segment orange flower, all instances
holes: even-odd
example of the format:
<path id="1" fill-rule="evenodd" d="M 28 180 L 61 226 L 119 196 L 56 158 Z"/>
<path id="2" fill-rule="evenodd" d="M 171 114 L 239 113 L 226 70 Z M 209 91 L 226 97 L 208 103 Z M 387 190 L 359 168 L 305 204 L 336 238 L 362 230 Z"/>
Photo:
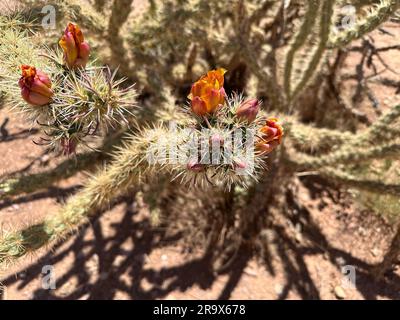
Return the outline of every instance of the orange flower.
<path id="1" fill-rule="evenodd" d="M 280 144 L 284 133 L 282 126 L 278 123 L 278 119 L 274 118 L 268 118 L 266 121 L 266 125 L 260 129 L 261 136 L 261 140 L 256 144 L 256 148 L 263 154 L 267 154 L 271 152 L 274 148 Z"/>
<path id="2" fill-rule="evenodd" d="M 64 60 L 68 67 L 73 68 L 80 67 L 84 68 L 89 60 L 90 48 L 88 43 L 84 42 L 84 38 L 83 34 L 78 25 L 72 24 L 74 23 L 69 23 L 64 32 L 64 34 L 59 41 L 59 44 L 62 48 L 64 52 Z"/>
<path id="3" fill-rule="evenodd" d="M 220 68 L 219 69 L 210 71 L 205 75 L 204 75 L 196 82 L 192 85 L 191 92 L 188 97 L 191 101 L 192 111 L 196 114 L 202 116 L 209 114 L 214 113 L 219 105 L 224 103 L 226 94 L 223 87 L 224 83 L 224 74 L 226 73 L 226 69 Z"/>
<path id="4" fill-rule="evenodd" d="M 51 89 L 51 80 L 46 74 L 39 70 L 34 67 L 26 65 L 21 65 L 22 75 L 18 83 L 21 89 L 21 95 L 24 100 L 28 103 L 35 106 L 40 106 L 48 104 L 51 100 L 54 93 Z"/>

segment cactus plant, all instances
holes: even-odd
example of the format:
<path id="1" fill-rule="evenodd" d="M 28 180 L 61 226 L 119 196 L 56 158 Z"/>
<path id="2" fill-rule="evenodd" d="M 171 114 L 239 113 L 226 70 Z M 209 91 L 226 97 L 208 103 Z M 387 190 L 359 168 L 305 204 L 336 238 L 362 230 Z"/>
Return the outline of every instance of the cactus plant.
<path id="1" fill-rule="evenodd" d="M 317 79 L 333 82 L 326 74 L 333 53 L 377 28 L 396 13 L 400 2 L 392 0 L 370 1 L 348 1 L 358 8 L 367 9 L 350 29 L 333 32 L 338 18 L 336 13 L 344 1 L 236 1 L 229 7 L 218 1 L 193 0 L 154 1 L 136 21 L 129 21 L 132 1 L 113 1 L 109 13 L 103 1 L 97 1 L 83 12 L 74 11 L 74 20 L 81 22 L 81 28 L 107 35 L 94 40 L 110 46 L 112 55 L 98 51 L 99 59 L 121 67 L 113 71 L 90 60 L 72 50 L 62 52 L 30 31 L 24 17 L 14 16 L 0 16 L 0 84 L 9 104 L 42 127 L 48 147 L 69 154 L 77 152 L 75 166 L 69 158 L 54 170 L 33 175 L 5 178 L 0 183 L 0 198 L 36 191 L 76 172 L 92 166 L 101 158 L 97 151 L 81 153 L 77 145 L 100 146 L 102 152 L 113 151 L 104 168 L 97 171 L 85 184 L 56 214 L 49 215 L 44 221 L 21 230 L 0 236 L 0 264 L 4 265 L 44 246 L 63 239 L 84 224 L 89 217 L 103 209 L 118 196 L 148 183 L 147 179 L 157 174 L 192 187 L 214 188 L 229 198 L 251 198 L 251 192 L 273 182 L 260 179 L 274 169 L 280 180 L 289 182 L 294 172 L 309 171 L 339 185 L 394 196 L 400 195 L 400 181 L 390 182 L 359 176 L 357 166 L 387 159 L 397 159 L 400 154 L 400 134 L 399 130 L 400 106 L 396 105 L 365 128 L 356 123 L 354 133 L 335 122 L 336 128 L 305 123 L 296 108 Z M 53 93 L 38 106 L 21 98 L 21 88 L 17 86 L 20 65 L 34 66 L 48 75 Z M 219 154 L 216 163 L 204 161 L 202 156 L 191 157 L 190 151 L 201 149 L 201 142 L 210 141 L 220 151 L 228 146 L 235 132 L 240 132 L 238 153 Z M 251 231 L 258 236 L 260 231 L 253 217 L 240 216 L 244 234 Z M 398 256 L 398 234 L 382 267 L 386 269 Z M 58 0 L 59 9 L 71 12 L 71 1 Z M 87 136 L 103 136 L 104 141 L 89 141 Z M 166 124 L 173 121 L 178 131 L 171 131 Z M 173 141 L 175 154 L 165 152 Z M 131 133 L 122 137 L 118 130 L 126 131 L 129 126 Z M 93 25 L 101 14 L 108 18 Z M 139 97 L 132 84 L 133 80 L 140 91 Z M 252 137 L 246 137 L 245 132 L 253 132 Z M 112 138 L 105 136 L 117 130 Z M 277 116 L 282 124 L 273 118 L 269 115 Z M 239 153 L 249 148 L 249 154 Z M 119 75 L 126 76 L 121 80 L 116 80 Z M 280 191 L 271 187 L 271 193 Z M 275 152 L 270 152 L 282 142 Z"/>

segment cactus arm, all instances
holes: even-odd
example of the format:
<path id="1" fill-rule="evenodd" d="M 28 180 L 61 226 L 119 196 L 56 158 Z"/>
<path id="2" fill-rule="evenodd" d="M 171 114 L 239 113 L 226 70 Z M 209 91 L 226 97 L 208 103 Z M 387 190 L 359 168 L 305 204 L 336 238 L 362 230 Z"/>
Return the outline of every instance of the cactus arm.
<path id="1" fill-rule="evenodd" d="M 302 168 L 317 169 L 327 166 L 334 166 L 340 164 L 348 164 L 362 162 L 377 158 L 381 159 L 394 158 L 400 156 L 400 144 L 396 143 L 368 148 L 356 148 L 351 144 L 345 146 L 337 151 L 333 152 L 322 157 L 315 157 L 304 154 L 293 154 L 289 161 Z"/>
<path id="2" fill-rule="evenodd" d="M 127 57 L 128 53 L 124 46 L 124 40 L 120 33 L 121 29 L 127 20 L 132 9 L 132 4 L 133 0 L 114 0 L 112 6 L 112 11 L 109 20 L 107 34 L 108 32 L 108 40 L 112 54 L 113 62 L 120 67 L 122 72 L 126 75 L 130 75 L 130 67 L 129 58 Z"/>
<path id="3" fill-rule="evenodd" d="M 390 126 L 400 117 L 400 105 L 397 105 L 388 112 L 382 116 L 367 130 L 362 138 L 363 141 L 370 141 L 378 139 L 383 138 L 389 133 L 389 136 L 392 131 L 396 132 L 397 129 L 391 130 Z"/>
<path id="4" fill-rule="evenodd" d="M 388 184 L 373 180 L 368 180 L 360 179 L 346 172 L 340 171 L 334 169 L 328 168 L 322 168 L 319 173 L 322 176 L 332 180 L 338 183 L 349 187 L 353 187 L 358 189 L 376 193 L 384 194 L 388 194 L 396 196 L 400 196 L 400 184 Z"/>
<path id="5" fill-rule="evenodd" d="M 0 183 L 0 199 L 10 196 L 16 196 L 25 193 L 31 193 L 43 188 L 46 188 L 59 181 L 70 177 L 80 171 L 87 170 L 97 165 L 100 160 L 108 159 L 110 156 L 109 152 L 118 144 L 125 131 L 124 129 L 123 131 L 115 134 L 108 138 L 100 149 L 79 154 L 75 157 L 66 159 L 53 169 L 38 173 L 16 177 L 8 178 L 1 182 Z"/>
<path id="6" fill-rule="evenodd" d="M 174 139 L 174 134 L 165 129 L 158 128 L 145 130 L 140 134 L 132 137 L 129 143 L 122 147 L 114 155 L 114 159 L 107 168 L 91 178 L 80 192 L 70 198 L 68 202 L 57 213 L 47 216 L 44 221 L 19 231 L 4 234 L 0 239 L 0 267 L 6 266 L 17 259 L 46 245 L 50 245 L 69 236 L 83 224 L 87 222 L 89 217 L 107 206 L 114 199 L 128 189 L 138 185 L 143 177 L 148 177 L 155 173 L 169 172 L 172 168 L 161 167 L 156 165 L 149 165 L 145 159 L 148 148 L 162 137 L 170 141 Z"/>
<path id="7" fill-rule="evenodd" d="M 322 6 L 321 11 L 322 9 L 319 29 L 320 27 L 319 36 L 319 42 L 317 47 L 309 63 L 305 69 L 301 78 L 290 96 L 290 99 L 293 99 L 300 91 L 304 89 L 312 77 L 321 61 L 324 55 L 329 37 L 334 9 L 335 0 L 325 0 Z"/>
<path id="8" fill-rule="evenodd" d="M 285 127 L 291 140 L 296 144 L 306 149 L 319 150 L 317 149 L 338 146 L 351 142 L 354 145 L 360 146 L 365 145 L 371 141 L 378 140 L 385 143 L 392 139 L 399 134 L 399 130 L 395 127 L 393 125 L 400 116 L 400 105 L 397 105 L 378 119 L 365 131 L 355 135 L 355 134 L 351 132 L 335 130 L 324 128 L 318 128 L 301 123 L 292 118 L 288 118 Z"/>
<path id="9" fill-rule="evenodd" d="M 315 24 L 319 6 L 318 1 L 312 0 L 308 2 L 308 6 L 303 23 L 295 38 L 294 42 L 291 45 L 286 57 L 285 65 L 284 70 L 284 88 L 286 96 L 290 98 L 291 92 L 291 86 L 292 70 L 295 53 L 302 47 L 306 41 L 312 29 Z"/>
<path id="10" fill-rule="evenodd" d="M 366 16 L 366 17 L 356 22 L 354 26 L 351 27 L 336 34 L 332 33 L 329 40 L 328 45 L 330 48 L 342 47 L 346 45 L 352 41 L 360 38 L 364 35 L 372 31 L 389 18 L 400 6 L 400 2 L 397 0 L 383 0 L 379 2 L 381 3 L 375 5 Z"/>
<path id="11" fill-rule="evenodd" d="M 334 147 L 340 146 L 348 142 L 354 138 L 354 133 L 346 131 L 341 131 L 324 128 L 317 128 L 313 126 L 304 124 L 300 122 L 293 120 L 288 120 L 285 124 L 285 130 L 288 137 L 293 141 L 295 145 L 300 147 L 302 149 L 307 149 L 315 151 L 322 149 L 326 149 L 330 150 Z"/>
<path id="12" fill-rule="evenodd" d="M 382 261 L 373 268 L 372 273 L 376 280 L 380 280 L 384 277 L 385 273 L 395 265 L 398 261 L 398 260 L 400 253 L 400 223 L 397 227 L 397 231 L 395 235 L 392 239 L 388 252 L 385 255 Z"/>

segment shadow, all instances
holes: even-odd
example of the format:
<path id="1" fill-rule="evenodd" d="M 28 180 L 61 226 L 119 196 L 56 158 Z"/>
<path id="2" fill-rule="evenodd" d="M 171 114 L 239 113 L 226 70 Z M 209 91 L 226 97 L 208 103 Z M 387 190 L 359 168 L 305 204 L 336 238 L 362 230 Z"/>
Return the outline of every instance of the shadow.
<path id="1" fill-rule="evenodd" d="M 155 269 L 146 267 L 145 262 L 150 253 L 154 250 L 176 243 L 180 240 L 180 234 L 166 235 L 164 228 L 156 228 L 152 227 L 149 219 L 145 217 L 138 219 L 139 212 L 135 210 L 129 200 L 125 198 L 118 204 L 123 203 L 126 208 L 120 220 L 110 225 L 113 236 L 105 236 L 99 216 L 92 219 L 89 225 L 83 227 L 73 240 L 66 247 L 65 243 L 57 243 L 52 250 L 22 272 L 27 275 L 22 279 L 13 275 L 1 281 L 4 286 L 17 285 L 18 290 L 24 290 L 32 281 L 43 278 L 42 268 L 46 265 L 56 265 L 66 259 L 68 255 L 73 254 L 74 261 L 69 269 L 64 270 L 62 275 L 57 275 L 56 286 L 60 288 L 69 283 L 73 278 L 77 279 L 76 288 L 67 294 L 57 295 L 55 291 L 39 288 L 33 292 L 32 299 L 115 299 L 117 291 L 122 292 L 131 299 L 157 299 L 166 297 L 170 293 L 177 290 L 183 292 L 195 285 L 204 290 L 211 287 L 216 278 L 209 255 L 191 259 L 181 264 L 174 266 Z M 229 277 L 226 285 L 220 294 L 218 299 L 228 299 L 236 286 L 251 256 L 247 250 L 247 253 L 239 254 L 240 258 L 224 271 Z M 98 257 L 98 264 L 96 272 L 98 276 L 95 281 L 91 281 L 92 275 L 87 263 L 94 257 Z M 133 249 L 128 250 L 123 248 L 125 242 L 130 242 L 134 245 Z M 93 233 L 95 239 L 87 240 L 88 233 Z M 129 277 L 128 281 L 123 281 L 123 277 Z M 114 264 L 117 258 L 120 263 Z"/>
<path id="2" fill-rule="evenodd" d="M 21 196 L 16 198 L 12 198 L 0 200 L 0 211 L 11 206 L 35 201 L 48 198 L 55 198 L 59 202 L 63 201 L 67 195 L 71 194 L 75 192 L 79 189 L 79 186 L 74 186 L 66 188 L 49 187 L 47 191 L 38 192 Z"/>
<path id="3" fill-rule="evenodd" d="M 32 135 L 36 134 L 40 131 L 37 128 L 25 129 L 13 134 L 10 134 L 7 128 L 7 126 L 9 122 L 9 118 L 5 118 L 3 122 L 0 125 L 0 143 L 7 142 L 9 142 L 17 140 L 22 140 L 27 138 Z"/>
<path id="4" fill-rule="evenodd" d="M 44 156 L 48 155 L 50 150 L 46 149 L 41 152 L 41 154 L 35 157 L 30 157 L 31 160 L 30 160 L 28 164 L 20 169 L 14 171 L 10 171 L 0 176 L 0 180 L 4 179 L 8 177 L 17 177 L 27 173 L 37 164 L 42 167 L 46 165 L 48 160 L 44 160 Z"/>
<path id="5" fill-rule="evenodd" d="M 92 219 L 90 225 L 84 227 L 70 244 L 61 250 L 62 243 L 57 244 L 54 249 L 24 271 L 27 277 L 21 280 L 12 275 L 1 282 L 5 287 L 18 282 L 18 289 L 22 290 L 34 280 L 42 277 L 42 265 L 55 265 L 64 259 L 72 252 L 74 256 L 74 262 L 70 268 L 57 278 L 57 287 L 61 287 L 70 281 L 72 277 L 77 277 L 79 284 L 75 290 L 67 295 L 61 297 L 56 295 L 53 291 L 44 289 L 36 289 L 33 293 L 32 299 L 78 299 L 84 297 L 88 299 L 114 299 L 116 291 L 122 291 L 133 299 L 150 299 L 161 298 L 173 290 L 179 289 L 183 291 L 196 283 L 202 288 L 208 288 L 212 283 L 212 275 L 209 263 L 203 259 L 195 260 L 172 268 L 163 268 L 159 271 L 144 269 L 145 258 L 152 250 L 177 241 L 179 236 L 166 236 L 163 230 L 157 230 L 151 227 L 150 222 L 147 218 L 137 221 L 133 221 L 138 212 L 132 209 L 132 205 L 126 200 L 126 209 L 120 221 L 111 225 L 116 235 L 106 238 L 97 217 Z M 98 279 L 94 282 L 90 282 L 90 275 L 85 265 L 94 256 L 98 256 Z M 121 248 L 122 244 L 130 240 L 134 244 L 134 248 L 128 251 Z M 127 285 L 119 276 L 123 274 L 128 275 L 132 278 L 132 285 Z M 93 232 L 94 240 L 84 240 L 89 231 Z M 151 287 L 146 290 L 141 284 L 145 278 Z M 118 256 L 121 261 L 117 267 L 114 263 Z M 164 288 L 160 285 L 170 280 L 169 285 Z"/>
<path id="6" fill-rule="evenodd" d="M 32 299 L 99 299 L 104 300 L 125 298 L 132 299 L 162 299 L 174 292 L 184 292 L 193 287 L 197 287 L 204 291 L 210 289 L 221 274 L 226 275 L 227 279 L 223 287 L 216 295 L 216 299 L 229 299 L 243 276 L 244 271 L 250 260 L 254 258 L 254 249 L 242 245 L 236 259 L 220 274 L 213 273 L 213 264 L 209 255 L 205 254 L 199 257 L 187 256 L 184 260 L 165 266 L 161 263 L 157 265 L 147 263 L 150 255 L 155 251 L 172 246 L 179 248 L 179 243 L 182 239 L 180 232 L 168 233 L 165 226 L 157 228 L 151 225 L 150 218 L 133 205 L 132 196 L 119 199 L 112 207 L 123 206 L 123 213 L 108 215 L 112 222 L 103 222 L 105 218 L 98 215 L 92 218 L 89 224 L 81 228 L 79 233 L 66 242 L 56 244 L 53 249 L 22 271 L 25 277 L 11 275 L 1 281 L 4 286 L 14 285 L 19 291 L 32 290 Z M 296 202 L 291 193 L 286 193 L 286 202 L 289 207 L 297 209 L 299 213 L 295 218 L 287 217 L 293 223 L 300 222 L 304 227 L 302 235 L 306 241 L 299 243 L 291 236 L 283 225 L 272 223 L 269 227 L 276 235 L 276 253 L 267 249 L 266 256 L 281 261 L 284 272 L 284 283 L 282 291 L 278 295 L 278 299 L 285 299 L 289 297 L 289 293 L 294 291 L 303 299 L 320 299 L 319 285 L 306 263 L 307 257 L 324 254 L 332 265 L 340 270 L 339 258 L 344 259 L 346 264 L 355 265 L 357 272 L 357 290 L 367 299 L 376 299 L 382 297 L 393 299 L 400 299 L 400 277 L 394 275 L 377 284 L 369 275 L 372 266 L 344 251 L 330 245 L 320 228 L 307 210 Z M 56 280 L 57 291 L 42 288 L 33 282 L 42 281 L 44 275 L 42 267 L 48 265 L 58 266 Z M 265 269 L 272 275 L 276 273 L 270 260 Z M 72 262 L 64 263 L 72 258 Z"/>
<path id="7" fill-rule="evenodd" d="M 339 261 L 345 261 L 346 265 L 354 266 L 356 270 L 356 289 L 366 300 L 373 300 L 383 297 L 396 300 L 400 298 L 400 276 L 391 273 L 387 278 L 377 282 L 372 276 L 371 272 L 375 265 L 369 264 L 345 251 L 331 245 L 323 233 L 320 226 L 314 221 L 309 211 L 304 207 L 298 204 L 290 191 L 287 191 L 286 198 L 287 205 L 293 209 L 297 210 L 298 214 L 294 217 L 288 217 L 294 225 L 301 223 L 302 227 L 302 232 L 303 240 L 300 245 L 293 236 L 289 236 L 288 233 L 283 226 L 275 225 L 273 228 L 277 235 L 278 240 L 278 254 L 283 264 L 283 268 L 286 273 L 286 284 L 278 299 L 286 299 L 290 290 L 295 289 L 303 299 L 320 299 L 317 280 L 313 278 L 305 263 L 306 257 L 316 255 L 322 255 L 326 256 L 330 263 L 341 271 L 343 264 Z"/>

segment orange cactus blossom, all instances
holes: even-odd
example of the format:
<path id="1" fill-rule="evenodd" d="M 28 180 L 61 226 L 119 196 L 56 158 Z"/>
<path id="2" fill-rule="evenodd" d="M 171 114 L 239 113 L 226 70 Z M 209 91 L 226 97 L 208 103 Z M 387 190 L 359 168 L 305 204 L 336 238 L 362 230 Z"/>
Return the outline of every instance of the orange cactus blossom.
<path id="1" fill-rule="evenodd" d="M 90 48 L 89 44 L 86 41 L 85 43 L 83 34 L 78 25 L 72 24 L 74 23 L 69 23 L 64 32 L 64 34 L 59 41 L 59 44 L 62 48 L 64 52 L 64 60 L 68 67 L 73 68 L 84 68 L 89 60 Z"/>
<path id="2" fill-rule="evenodd" d="M 224 74 L 226 73 L 226 69 L 221 68 L 214 70 L 210 71 L 205 75 L 204 75 L 197 81 L 192 85 L 191 91 L 188 97 L 191 101 L 191 107 L 193 112 L 198 115 L 201 116 L 214 113 L 218 108 L 218 106 L 224 103 L 226 94 L 223 87 L 224 83 Z"/>
<path id="3" fill-rule="evenodd" d="M 260 129 L 261 139 L 257 142 L 256 147 L 262 154 L 268 154 L 276 147 L 280 144 L 284 133 L 282 126 L 279 124 L 278 119 L 274 118 L 268 118 L 265 125 Z"/>
<path id="4" fill-rule="evenodd" d="M 39 70 L 34 67 L 26 65 L 21 65 L 22 75 L 18 83 L 21 90 L 21 95 L 24 100 L 28 103 L 35 106 L 42 106 L 47 104 L 50 102 L 53 95 L 54 94 L 51 88 L 51 80 L 46 74 Z"/>

